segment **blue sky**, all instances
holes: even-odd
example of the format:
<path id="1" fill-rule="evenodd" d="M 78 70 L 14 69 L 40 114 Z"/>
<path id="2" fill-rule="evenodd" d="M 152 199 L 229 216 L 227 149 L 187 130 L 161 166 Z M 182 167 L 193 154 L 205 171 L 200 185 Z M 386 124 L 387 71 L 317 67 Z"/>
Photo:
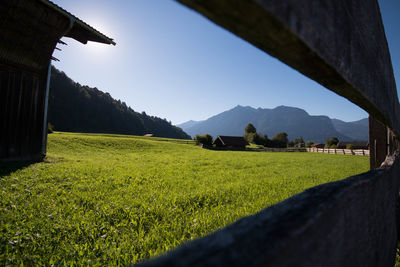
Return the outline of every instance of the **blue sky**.
<path id="1" fill-rule="evenodd" d="M 271 108 L 281 105 L 301 107 L 313 115 L 325 115 L 347 121 L 352 121 L 367 117 L 367 113 L 345 99 L 335 94 L 265 53 L 185 7 L 171 0 L 52 0 L 57 4 L 115 40 L 118 45 L 114 46 L 92 43 L 85 45 L 68 38 L 63 38 L 67 46 L 58 45 L 63 51 L 55 51 L 54 56 L 59 59 L 54 65 L 80 84 L 90 86 L 109 93 L 115 98 L 125 102 L 135 110 L 171 120 L 174 125 L 191 119 L 202 120 L 238 105 L 267 108 Z M 379 0 L 391 54 L 397 85 L 400 80 L 400 0 Z"/>

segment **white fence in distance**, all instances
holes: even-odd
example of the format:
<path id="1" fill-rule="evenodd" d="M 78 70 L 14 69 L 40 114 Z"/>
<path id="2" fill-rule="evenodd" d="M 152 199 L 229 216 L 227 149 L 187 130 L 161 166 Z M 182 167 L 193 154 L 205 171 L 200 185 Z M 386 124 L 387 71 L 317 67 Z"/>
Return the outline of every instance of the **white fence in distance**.
<path id="1" fill-rule="evenodd" d="M 360 155 L 369 156 L 370 154 L 370 150 L 358 149 L 334 149 L 316 148 L 307 148 L 307 152 L 315 152 L 331 154 L 335 154 L 354 155 Z"/>

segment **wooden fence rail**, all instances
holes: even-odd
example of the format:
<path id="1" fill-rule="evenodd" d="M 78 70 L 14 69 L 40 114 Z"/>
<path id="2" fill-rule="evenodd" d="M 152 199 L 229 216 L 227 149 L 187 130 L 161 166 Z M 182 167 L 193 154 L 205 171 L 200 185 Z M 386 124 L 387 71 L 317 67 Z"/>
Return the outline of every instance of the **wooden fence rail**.
<path id="1" fill-rule="evenodd" d="M 389 142 L 387 126 L 393 131 L 396 138 L 400 138 L 400 109 L 390 56 L 377 0 L 298 1 L 288 0 L 212 0 L 208 1 L 194 0 L 178 0 L 228 30 L 336 93 L 343 96 L 369 113 L 371 121 L 378 121 L 383 125 L 369 128 L 371 150 L 370 165 L 374 170 L 339 181 L 314 187 L 266 209 L 257 214 L 242 219 L 203 238 L 187 243 L 164 255 L 141 264 L 141 266 L 331 266 L 360 266 L 365 267 L 394 266 L 395 261 L 399 220 L 398 209 L 400 167 L 399 144 Z M 325 153 L 337 154 L 368 155 L 369 151 L 329 149 Z"/>
<path id="2" fill-rule="evenodd" d="M 370 154 L 370 150 L 356 149 L 334 149 L 316 148 L 306 148 L 307 152 L 314 152 L 331 154 L 335 154 L 354 155 L 358 155 L 369 156 Z"/>

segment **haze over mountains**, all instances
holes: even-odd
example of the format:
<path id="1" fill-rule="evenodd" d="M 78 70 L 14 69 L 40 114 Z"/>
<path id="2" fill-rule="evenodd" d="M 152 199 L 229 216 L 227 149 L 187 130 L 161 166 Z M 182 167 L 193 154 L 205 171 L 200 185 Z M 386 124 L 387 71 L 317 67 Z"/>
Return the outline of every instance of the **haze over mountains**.
<path id="1" fill-rule="evenodd" d="M 242 136 L 244 133 L 244 129 L 247 124 L 251 123 L 256 127 L 258 132 L 262 134 L 267 134 L 270 139 L 278 132 L 287 132 L 289 140 L 302 136 L 305 141 L 321 142 L 324 143 L 327 138 L 332 137 L 336 137 L 341 141 L 368 141 L 368 118 L 353 122 L 346 122 L 324 116 L 312 116 L 302 109 L 293 107 L 281 106 L 272 109 L 254 108 L 247 106 L 242 106 L 238 105 L 232 109 L 223 112 L 203 121 L 190 121 L 177 125 L 187 133 L 193 137 L 197 134 L 211 134 L 214 138 L 218 135 Z"/>

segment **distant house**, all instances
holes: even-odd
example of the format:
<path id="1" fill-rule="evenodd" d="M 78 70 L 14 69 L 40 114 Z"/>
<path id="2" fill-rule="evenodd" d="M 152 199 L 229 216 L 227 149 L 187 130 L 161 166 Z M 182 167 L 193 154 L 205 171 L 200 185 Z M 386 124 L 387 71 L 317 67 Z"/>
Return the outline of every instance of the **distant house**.
<path id="1" fill-rule="evenodd" d="M 242 137 L 240 136 L 217 136 L 217 137 L 213 143 L 214 144 L 218 147 L 228 147 L 241 148 L 245 148 L 245 147 L 250 144 Z"/>
<path id="2" fill-rule="evenodd" d="M 298 143 L 293 146 L 296 148 L 300 148 L 305 147 L 305 143 Z"/>
<path id="3" fill-rule="evenodd" d="M 310 146 L 313 148 L 324 148 L 325 146 L 325 144 L 319 143 L 315 143 Z"/>
<path id="4" fill-rule="evenodd" d="M 148 134 L 143 135 L 146 137 L 154 137 L 155 135 L 150 133 Z"/>
<path id="5" fill-rule="evenodd" d="M 342 149 L 346 149 L 350 144 L 352 147 L 352 149 L 361 149 L 368 150 L 369 148 L 369 143 L 367 142 L 339 142 L 337 146 L 337 148 Z"/>

